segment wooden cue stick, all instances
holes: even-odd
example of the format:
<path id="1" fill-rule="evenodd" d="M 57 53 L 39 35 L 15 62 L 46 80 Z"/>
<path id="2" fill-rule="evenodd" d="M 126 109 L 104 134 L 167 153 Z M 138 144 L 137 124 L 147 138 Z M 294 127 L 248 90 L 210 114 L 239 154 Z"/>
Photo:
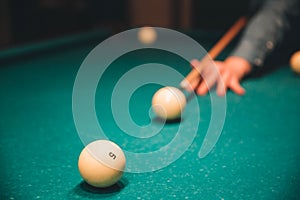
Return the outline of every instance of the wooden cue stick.
<path id="1" fill-rule="evenodd" d="M 201 61 L 202 64 L 205 60 L 215 59 L 218 55 L 230 42 L 239 32 L 245 25 L 246 23 L 246 17 L 242 17 L 238 19 L 234 24 L 223 36 L 214 46 L 208 53 Z M 187 89 L 194 79 L 198 78 L 202 70 L 203 66 L 204 65 L 199 65 L 201 66 L 194 66 L 193 70 L 192 70 L 180 84 L 181 87 L 186 89 L 186 87 Z"/>

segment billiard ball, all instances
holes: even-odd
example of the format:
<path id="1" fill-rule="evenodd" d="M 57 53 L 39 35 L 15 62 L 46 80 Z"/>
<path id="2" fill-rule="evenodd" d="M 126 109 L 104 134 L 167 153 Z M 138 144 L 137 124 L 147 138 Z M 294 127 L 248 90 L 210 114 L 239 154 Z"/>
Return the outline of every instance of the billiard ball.
<path id="1" fill-rule="evenodd" d="M 300 74 L 300 51 L 295 52 L 291 57 L 290 62 L 290 63 L 292 70 L 297 73 Z"/>
<path id="2" fill-rule="evenodd" d="M 141 43 L 148 45 L 152 44 L 155 40 L 156 40 L 157 36 L 155 29 L 151 27 L 143 27 L 139 29 L 138 34 L 138 38 Z"/>
<path id="3" fill-rule="evenodd" d="M 186 105 L 186 98 L 185 96 L 178 88 L 174 87 L 164 87 L 160 89 L 154 94 L 154 95 L 152 99 L 152 107 L 154 111 L 161 119 L 168 120 L 172 120 L 180 117 Z"/>
<path id="4" fill-rule="evenodd" d="M 78 167 L 81 177 L 90 185 L 101 188 L 108 187 L 114 184 L 119 181 L 123 174 L 126 162 L 125 156 L 121 148 L 116 144 L 110 141 L 106 140 L 96 140 L 85 147 L 82 151 L 79 157 L 78 162 Z"/>

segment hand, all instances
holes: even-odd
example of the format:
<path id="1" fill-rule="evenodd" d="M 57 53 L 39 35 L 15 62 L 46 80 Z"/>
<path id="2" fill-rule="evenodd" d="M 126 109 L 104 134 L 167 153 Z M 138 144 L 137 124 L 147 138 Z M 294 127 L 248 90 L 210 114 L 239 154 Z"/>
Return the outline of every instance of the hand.
<path id="1" fill-rule="evenodd" d="M 245 92 L 245 90 L 240 84 L 241 79 L 247 74 L 251 71 L 251 64 L 243 58 L 232 56 L 227 58 L 224 62 L 216 61 L 212 64 L 205 65 L 201 73 L 201 77 L 196 81 L 191 84 L 193 88 L 200 95 L 205 95 L 210 88 L 216 84 L 216 91 L 219 96 L 225 96 L 227 89 L 230 89 L 239 95 L 243 95 Z M 195 67 L 199 65 L 200 61 L 196 60 L 191 61 L 191 65 Z"/>

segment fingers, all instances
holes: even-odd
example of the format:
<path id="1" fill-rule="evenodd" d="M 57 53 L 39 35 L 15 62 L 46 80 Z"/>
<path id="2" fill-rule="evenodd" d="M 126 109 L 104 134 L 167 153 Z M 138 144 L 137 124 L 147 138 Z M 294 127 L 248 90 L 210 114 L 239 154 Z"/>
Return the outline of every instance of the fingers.
<path id="1" fill-rule="evenodd" d="M 195 59 L 193 59 L 190 63 L 193 68 L 198 69 L 199 69 L 199 75 L 200 73 L 200 67 L 201 69 L 200 65 L 200 61 L 199 61 Z"/>
<path id="2" fill-rule="evenodd" d="M 244 95 L 245 93 L 245 89 L 242 87 L 237 79 L 233 79 L 230 84 L 229 87 L 232 91 L 239 95 Z"/>
<path id="3" fill-rule="evenodd" d="M 218 70 L 215 64 L 218 62 L 208 62 L 204 65 L 200 66 L 201 62 L 197 60 L 193 60 L 192 59 L 191 64 L 194 68 L 201 68 L 201 79 L 197 80 L 198 82 L 198 84 L 197 85 L 193 83 L 193 87 L 199 95 L 205 95 L 213 85 L 217 82 L 218 76 L 219 75 Z"/>
<path id="4" fill-rule="evenodd" d="M 223 96 L 225 95 L 228 88 L 230 89 L 235 93 L 239 95 L 243 95 L 245 94 L 245 90 L 240 84 L 239 80 L 233 77 L 229 77 L 231 76 L 227 73 L 225 73 L 219 81 L 217 87 L 217 93 L 219 96 Z"/>
<path id="5" fill-rule="evenodd" d="M 189 87 L 185 88 L 187 89 L 187 91 L 191 92 L 197 89 L 195 88 L 198 88 L 199 84 L 202 84 L 200 75 L 199 78 L 196 79 L 189 83 Z"/>
<path id="6" fill-rule="evenodd" d="M 202 96 L 206 95 L 209 89 L 207 86 L 208 85 L 204 82 L 206 81 L 202 81 L 196 90 L 197 94 Z"/>
<path id="7" fill-rule="evenodd" d="M 230 74 L 229 73 L 225 71 L 226 72 L 223 72 L 219 78 L 216 91 L 217 93 L 217 95 L 222 96 L 224 96 L 226 93 L 227 89 L 230 76 Z"/>
<path id="8" fill-rule="evenodd" d="M 239 80 L 242 78 L 243 74 L 239 73 L 239 71 L 235 67 L 223 62 L 214 62 L 214 66 L 210 65 L 200 66 L 200 61 L 196 60 L 192 60 L 191 65 L 195 68 L 203 67 L 201 69 L 201 76 L 197 79 L 190 83 L 191 85 L 192 90 L 194 90 L 200 95 L 206 95 L 209 91 L 212 86 L 217 83 L 216 91 L 217 95 L 221 96 L 225 95 L 228 89 L 230 89 L 235 93 L 239 95 L 243 95 L 245 94 L 245 90 L 241 85 Z"/>
<path id="9" fill-rule="evenodd" d="M 211 68 L 208 69 L 204 71 L 203 76 L 202 74 L 203 78 L 201 83 L 198 87 L 197 90 L 196 90 L 199 95 L 204 95 L 214 86 L 218 79 L 219 74 L 218 74 L 217 70 L 211 67 Z"/>

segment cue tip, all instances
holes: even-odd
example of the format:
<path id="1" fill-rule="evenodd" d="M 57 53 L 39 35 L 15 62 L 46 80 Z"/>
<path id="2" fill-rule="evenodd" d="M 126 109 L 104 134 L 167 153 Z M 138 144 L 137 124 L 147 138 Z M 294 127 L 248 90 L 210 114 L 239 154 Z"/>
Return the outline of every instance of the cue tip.
<path id="1" fill-rule="evenodd" d="M 191 85 L 188 80 L 184 79 L 184 81 L 183 79 L 179 85 L 181 90 L 185 90 L 189 92 L 193 91 L 193 87 Z"/>
<path id="2" fill-rule="evenodd" d="M 187 80 L 186 82 L 185 78 L 182 82 L 181 80 L 180 86 L 181 88 L 186 89 L 187 88 L 189 84 Z"/>

